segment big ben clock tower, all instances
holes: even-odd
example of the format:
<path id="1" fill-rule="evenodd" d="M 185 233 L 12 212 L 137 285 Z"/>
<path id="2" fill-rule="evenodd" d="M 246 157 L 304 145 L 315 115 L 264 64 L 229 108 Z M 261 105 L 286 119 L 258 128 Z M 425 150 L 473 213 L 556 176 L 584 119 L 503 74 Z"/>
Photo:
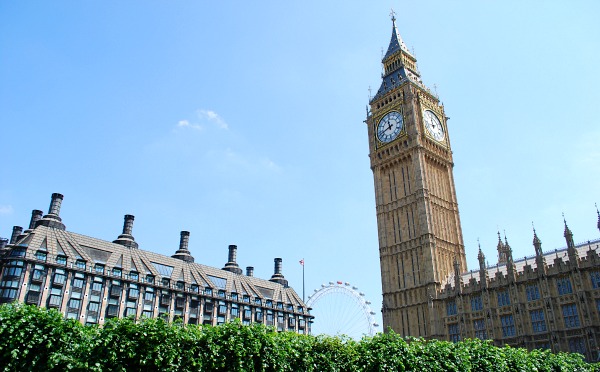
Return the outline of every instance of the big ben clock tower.
<path id="1" fill-rule="evenodd" d="M 411 54 L 396 30 L 395 17 L 392 11 L 392 37 L 383 61 L 382 84 L 370 102 L 370 111 L 367 118 L 371 167 L 374 177 L 383 299 L 383 325 L 404 336 L 443 337 L 445 332 L 438 316 L 441 304 L 436 300 L 438 290 L 454 276 L 455 271 L 466 272 L 466 262 L 453 176 L 453 162 L 446 116 L 438 98 L 422 83 L 415 57 Z"/>

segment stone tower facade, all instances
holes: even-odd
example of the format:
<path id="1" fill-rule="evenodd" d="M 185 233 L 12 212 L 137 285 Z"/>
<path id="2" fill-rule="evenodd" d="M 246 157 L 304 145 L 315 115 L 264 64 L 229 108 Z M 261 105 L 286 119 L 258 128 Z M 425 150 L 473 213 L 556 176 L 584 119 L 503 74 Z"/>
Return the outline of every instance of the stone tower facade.
<path id="1" fill-rule="evenodd" d="M 367 120 L 371 168 L 374 176 L 383 298 L 383 325 L 402 335 L 442 338 L 445 333 L 442 323 L 436 315 L 436 293 L 458 273 L 466 272 L 466 261 L 453 176 L 453 162 L 446 116 L 440 100 L 422 82 L 416 59 L 406 46 L 396 29 L 395 18 L 392 14 L 392 36 L 387 52 L 383 58 L 382 84 L 371 100 Z"/>

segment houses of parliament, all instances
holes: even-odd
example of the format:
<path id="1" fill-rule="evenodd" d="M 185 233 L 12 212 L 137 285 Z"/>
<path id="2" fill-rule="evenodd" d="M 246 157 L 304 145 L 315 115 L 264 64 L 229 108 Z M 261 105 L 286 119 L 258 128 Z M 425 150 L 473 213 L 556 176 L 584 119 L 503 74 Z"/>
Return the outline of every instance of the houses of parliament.
<path id="1" fill-rule="evenodd" d="M 533 230 L 532 249 L 536 255 L 515 261 L 509 242 L 498 234 L 498 264 L 487 266 L 485 257 L 479 248 L 479 270 L 467 271 L 465 252 L 453 175 L 453 162 L 447 118 L 440 100 L 422 82 L 416 59 L 406 46 L 398 32 L 392 15 L 392 34 L 389 46 L 382 60 L 383 69 L 381 86 L 370 100 L 367 118 L 370 163 L 374 179 L 383 299 L 383 326 L 402 335 L 456 341 L 468 338 L 490 339 L 498 346 L 508 345 L 530 349 L 538 348 L 582 353 L 588 360 L 597 360 L 600 339 L 600 258 L 598 254 L 599 239 L 576 246 L 566 220 L 564 225 L 565 249 L 543 252 L 541 240 Z M 600 230 L 600 213 L 596 224 Z M 596 223 L 595 217 L 589 223 Z"/>

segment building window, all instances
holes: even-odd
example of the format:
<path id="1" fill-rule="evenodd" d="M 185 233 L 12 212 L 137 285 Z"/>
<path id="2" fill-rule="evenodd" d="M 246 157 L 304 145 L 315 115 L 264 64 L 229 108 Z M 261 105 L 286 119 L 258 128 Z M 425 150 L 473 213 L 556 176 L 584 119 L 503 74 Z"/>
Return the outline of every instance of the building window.
<path id="1" fill-rule="evenodd" d="M 266 305 L 267 307 L 271 307 L 273 306 L 272 304 L 272 300 L 266 300 Z"/>
<path id="2" fill-rule="evenodd" d="M 65 282 L 66 278 L 65 271 L 62 269 L 55 269 L 55 272 L 53 280 L 53 284 L 56 285 L 60 285 L 62 286 Z"/>
<path id="3" fill-rule="evenodd" d="M 471 298 L 471 307 L 472 311 L 480 311 L 483 309 L 483 305 L 481 296 L 475 296 Z"/>
<path id="4" fill-rule="evenodd" d="M 526 293 L 527 301 L 532 301 L 540 299 L 540 295 L 538 286 L 536 285 L 528 285 L 526 288 Z"/>
<path id="5" fill-rule="evenodd" d="M 73 309 L 79 309 L 81 305 L 81 300 L 79 299 L 71 298 L 68 303 L 67 307 Z"/>
<path id="6" fill-rule="evenodd" d="M 176 297 L 175 304 L 176 308 L 184 308 L 185 304 L 185 298 L 183 297 Z"/>
<path id="7" fill-rule="evenodd" d="M 501 307 L 510 305 L 510 297 L 508 291 L 502 291 L 497 293 L 499 294 L 497 295 L 498 299 L 498 307 Z"/>
<path id="8" fill-rule="evenodd" d="M 155 276 L 153 275 L 147 275 L 146 278 L 146 282 L 150 284 L 153 284 L 155 281 Z"/>
<path id="9" fill-rule="evenodd" d="M 255 300 L 255 304 L 259 306 L 263 305 L 262 304 L 262 300 L 258 297 L 256 297 Z"/>
<path id="10" fill-rule="evenodd" d="M 239 317 L 239 310 L 238 305 L 232 303 L 230 313 L 231 314 L 231 318 L 235 318 Z"/>
<path id="11" fill-rule="evenodd" d="M 0 301 L 5 302 L 9 302 L 16 298 L 20 280 L 2 280 L 0 283 Z"/>
<path id="12" fill-rule="evenodd" d="M 243 302 L 249 303 L 250 301 L 250 297 L 248 295 L 244 295 L 243 298 Z"/>
<path id="13" fill-rule="evenodd" d="M 456 324 L 449 324 L 448 327 L 449 340 L 452 342 L 459 342 L 460 340 L 460 331 L 459 324 L 455 323 Z"/>
<path id="14" fill-rule="evenodd" d="M 46 276 L 46 271 L 44 266 L 42 265 L 35 265 L 34 268 L 32 275 L 31 280 L 36 281 L 44 281 L 44 280 Z"/>
<path id="15" fill-rule="evenodd" d="M 170 286 L 170 279 L 166 278 L 162 278 L 161 282 L 163 286 L 168 287 Z"/>
<path id="16" fill-rule="evenodd" d="M 457 310 L 456 303 L 455 301 L 450 301 L 446 303 L 447 316 L 455 315 L 457 314 Z"/>
<path id="17" fill-rule="evenodd" d="M 181 290 L 183 291 L 185 286 L 185 283 L 182 281 L 178 281 L 176 284 L 176 289 Z"/>
<path id="18" fill-rule="evenodd" d="M 208 287 L 206 287 L 204 291 L 206 295 L 212 296 L 212 288 Z"/>
<path id="19" fill-rule="evenodd" d="M 13 266 L 13 262 L 20 262 L 22 266 L 22 261 L 20 261 L 12 261 L 8 264 L 12 266 L 7 266 L 4 271 L 4 278 L 13 277 L 20 277 L 22 273 L 22 267 L 17 266 Z"/>
<path id="20" fill-rule="evenodd" d="M 113 268 L 112 271 L 112 275 L 116 277 L 121 277 L 122 275 L 122 269 L 120 268 Z"/>
<path id="21" fill-rule="evenodd" d="M 86 262 L 82 260 L 76 260 L 76 266 L 78 269 L 85 270 L 86 268 Z"/>
<path id="22" fill-rule="evenodd" d="M 596 301 L 596 305 L 598 313 L 600 314 L 600 299 L 597 299 Z"/>
<path id="23" fill-rule="evenodd" d="M 273 312 L 272 310 L 268 310 L 267 313 L 267 325 L 274 325 L 274 321 Z"/>
<path id="24" fill-rule="evenodd" d="M 487 339 L 487 334 L 486 330 L 485 321 L 484 319 L 476 319 L 478 320 L 474 320 L 473 324 L 475 332 L 475 337 L 480 339 L 483 340 Z"/>
<path id="25" fill-rule="evenodd" d="M 561 295 L 571 294 L 572 293 L 572 289 L 571 282 L 569 278 L 559 278 L 561 279 L 557 279 L 557 284 L 558 294 Z"/>
<path id="26" fill-rule="evenodd" d="M 144 300 L 147 301 L 152 302 L 154 299 L 154 293 L 150 291 L 147 289 L 144 295 Z"/>
<path id="27" fill-rule="evenodd" d="M 196 284 L 192 284 L 190 287 L 190 291 L 194 293 L 198 293 L 199 291 L 199 286 Z"/>
<path id="28" fill-rule="evenodd" d="M 218 297 L 224 298 L 225 296 L 225 291 L 223 290 L 219 290 L 218 293 Z"/>
<path id="29" fill-rule="evenodd" d="M 515 329 L 513 315 L 511 314 L 512 315 L 507 315 L 501 316 L 501 324 L 503 337 L 511 337 L 515 336 Z"/>
<path id="30" fill-rule="evenodd" d="M 112 283 L 110 290 L 110 296 L 113 297 L 119 298 L 121 295 L 122 291 L 122 287 L 119 282 L 119 284 Z"/>
<path id="31" fill-rule="evenodd" d="M 60 288 L 57 292 L 53 291 L 57 288 L 53 288 L 52 291 L 53 294 L 50 295 L 48 302 L 48 306 L 50 307 L 54 307 L 59 308 L 61 304 L 61 300 L 62 300 L 60 293 Z"/>
<path id="32" fill-rule="evenodd" d="M 10 254 L 11 257 L 25 257 L 26 253 L 26 248 L 13 248 Z"/>
<path id="33" fill-rule="evenodd" d="M 544 316 L 544 311 L 541 309 L 537 309 L 539 310 L 534 310 L 530 311 L 530 314 L 533 331 L 535 333 L 539 333 L 546 332 L 546 324 Z"/>
<path id="34" fill-rule="evenodd" d="M 62 265 L 66 265 L 67 261 L 67 257 L 62 255 L 58 255 L 56 258 L 56 260 L 57 264 Z"/>
<path id="35" fill-rule="evenodd" d="M 238 300 L 238 294 L 234 292 L 232 292 L 231 295 L 231 300 L 236 301 Z"/>
<path id="36" fill-rule="evenodd" d="M 129 284 L 128 297 L 133 299 L 137 299 L 139 295 L 139 290 L 137 284 Z"/>
<path id="37" fill-rule="evenodd" d="M 98 279 L 99 278 L 94 278 L 94 282 L 92 283 L 91 290 L 97 292 L 101 292 L 102 290 L 103 282 L 102 284 L 101 278 L 99 282 Z"/>
<path id="38" fill-rule="evenodd" d="M 565 327 L 566 328 L 572 328 L 579 327 L 580 325 L 578 313 L 576 304 L 568 304 L 562 306 L 562 310 Z"/>
<path id="39" fill-rule="evenodd" d="M 117 317 L 119 308 L 118 304 L 108 304 L 106 310 L 106 314 L 107 318 Z"/>
<path id="40" fill-rule="evenodd" d="M 600 288 L 600 271 L 593 271 L 595 272 L 591 272 L 590 275 L 591 283 L 593 288 L 596 289 Z"/>
<path id="41" fill-rule="evenodd" d="M 75 278 L 73 279 L 73 283 L 72 285 L 73 289 L 81 289 L 83 288 L 85 284 L 85 280 L 80 278 Z"/>
<path id="42" fill-rule="evenodd" d="M 255 313 L 255 321 L 259 323 L 263 322 L 263 313 L 260 309 L 256 309 L 258 310 Z"/>
<path id="43" fill-rule="evenodd" d="M 569 339 L 568 344 L 569 342 L 569 351 L 573 353 L 579 353 L 583 355 L 585 355 L 586 351 L 586 347 L 584 338 L 579 337 L 577 338 L 573 338 Z"/>
<path id="44" fill-rule="evenodd" d="M 36 260 L 45 261 L 47 260 L 47 252 L 41 251 L 37 251 L 35 255 Z"/>

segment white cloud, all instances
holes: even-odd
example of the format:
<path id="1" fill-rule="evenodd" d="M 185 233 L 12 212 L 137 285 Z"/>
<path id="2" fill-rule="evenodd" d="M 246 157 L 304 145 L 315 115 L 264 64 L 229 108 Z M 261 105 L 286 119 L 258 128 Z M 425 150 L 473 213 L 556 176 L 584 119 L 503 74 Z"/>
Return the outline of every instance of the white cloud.
<path id="1" fill-rule="evenodd" d="M 228 128 L 228 124 L 224 121 L 222 117 L 212 110 L 201 109 L 197 111 L 198 118 L 202 120 L 206 120 L 217 125 L 220 129 L 224 129 L 227 130 Z"/>
<path id="2" fill-rule="evenodd" d="M 191 123 L 187 120 L 183 119 L 185 120 L 180 120 L 177 125 L 178 128 L 189 128 L 197 130 L 201 130 L 204 128 L 199 124 Z"/>
<path id="3" fill-rule="evenodd" d="M 13 207 L 10 205 L 0 205 L 0 215 L 9 215 L 13 213 Z"/>

